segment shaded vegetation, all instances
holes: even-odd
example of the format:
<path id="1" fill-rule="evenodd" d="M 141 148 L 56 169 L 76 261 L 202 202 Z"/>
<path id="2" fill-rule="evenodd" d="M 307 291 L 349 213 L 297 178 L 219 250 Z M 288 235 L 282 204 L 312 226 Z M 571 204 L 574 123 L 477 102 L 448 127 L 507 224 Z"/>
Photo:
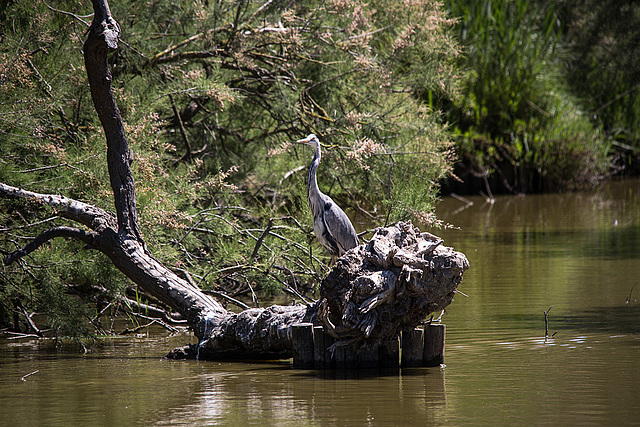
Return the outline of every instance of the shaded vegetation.
<path id="1" fill-rule="evenodd" d="M 529 192 L 590 189 L 606 176 L 630 165 L 638 145 L 637 65 L 637 32 L 638 6 L 628 1 L 590 2 L 505 0 L 451 1 L 447 2 L 453 16 L 459 17 L 458 32 L 466 49 L 462 65 L 467 72 L 461 102 L 447 106 L 447 119 L 455 126 L 461 162 L 455 172 L 466 180 L 463 186 L 450 181 L 449 190 L 468 192 L 488 191 Z"/>
<path id="2" fill-rule="evenodd" d="M 113 82 L 132 150 L 141 229 L 153 255 L 203 288 L 258 302 L 254 295 L 285 290 L 300 299 L 326 271 L 326 258 L 313 237 L 304 184 L 310 154 L 290 143 L 313 131 L 326 144 L 319 186 L 353 214 L 355 224 L 387 221 L 412 217 L 429 222 L 438 190 L 437 183 L 450 169 L 450 143 L 436 113 L 415 95 L 434 91 L 442 99 L 455 99 L 458 84 L 454 60 L 459 51 L 449 32 L 452 25 L 438 5 L 429 1 L 401 4 L 386 0 L 365 4 L 354 0 L 285 5 L 279 2 L 111 2 L 111 10 L 122 28 L 120 48 L 111 55 Z M 111 209 L 112 199 L 104 158 L 104 135 L 91 105 L 81 51 L 90 3 L 58 2 L 54 8 L 43 2 L 2 2 L 0 56 L 0 181 L 44 193 L 58 193 Z M 49 324 L 57 334 L 82 334 L 83 317 L 96 328 L 101 316 L 148 302 L 137 295 L 122 302 L 128 285 L 107 261 L 73 242 L 60 240 L 0 271 L 0 300 L 4 319 L 18 328 L 32 312 L 49 313 Z M 2 254 L 22 246 L 45 228 L 66 223 L 56 213 L 40 205 L 1 200 Z"/>
<path id="3" fill-rule="evenodd" d="M 617 0 L 602 2 L 587 0 L 581 0 L 576 2 L 560 1 L 559 6 L 562 15 L 567 22 L 565 34 L 567 42 L 573 54 L 568 66 L 569 82 L 574 93 L 584 101 L 584 105 L 594 124 L 602 128 L 613 147 L 614 165 L 621 173 L 637 175 L 640 171 L 639 165 L 640 147 L 640 4 L 631 0 Z"/>

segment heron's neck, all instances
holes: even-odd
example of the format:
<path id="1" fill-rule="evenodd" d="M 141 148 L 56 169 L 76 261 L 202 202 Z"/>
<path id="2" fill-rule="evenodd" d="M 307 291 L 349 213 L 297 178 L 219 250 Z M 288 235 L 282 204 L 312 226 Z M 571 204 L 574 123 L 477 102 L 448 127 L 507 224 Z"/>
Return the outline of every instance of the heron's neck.
<path id="1" fill-rule="evenodd" d="M 321 156 L 319 148 L 315 150 L 315 154 L 310 166 L 307 184 L 308 184 L 308 200 L 311 205 L 315 205 L 315 202 L 319 199 L 316 197 L 312 196 L 320 194 L 320 191 L 317 183 L 316 172 L 321 160 Z M 311 210 L 315 212 L 315 208 Z"/>

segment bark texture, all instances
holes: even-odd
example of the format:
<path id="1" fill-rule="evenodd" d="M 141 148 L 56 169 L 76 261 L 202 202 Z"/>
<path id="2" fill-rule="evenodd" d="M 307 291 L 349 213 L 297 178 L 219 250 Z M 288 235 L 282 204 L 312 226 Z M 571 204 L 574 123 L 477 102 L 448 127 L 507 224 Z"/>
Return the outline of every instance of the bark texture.
<path id="1" fill-rule="evenodd" d="M 377 343 L 398 335 L 401 330 L 411 330 L 424 321 L 430 313 L 442 310 L 452 302 L 458 285 L 469 265 L 465 255 L 442 245 L 442 239 L 428 233 L 422 233 L 409 222 L 401 222 L 391 227 L 378 229 L 370 241 L 348 252 L 338 262 L 321 285 L 321 297 L 317 304 L 317 319 L 336 340 L 336 346 L 351 344 L 355 347 Z"/>
<path id="2" fill-rule="evenodd" d="M 93 0 L 94 16 L 83 49 L 86 69 L 93 103 L 105 133 L 107 144 L 107 159 L 111 186 L 114 194 L 118 224 L 118 233 L 132 236 L 143 244 L 143 240 L 138 226 L 135 190 L 135 182 L 130 167 L 133 157 L 128 145 L 126 133 L 123 125 L 122 118 L 111 87 L 112 78 L 108 64 L 108 50 L 117 48 L 120 27 L 111 15 L 107 1 Z"/>

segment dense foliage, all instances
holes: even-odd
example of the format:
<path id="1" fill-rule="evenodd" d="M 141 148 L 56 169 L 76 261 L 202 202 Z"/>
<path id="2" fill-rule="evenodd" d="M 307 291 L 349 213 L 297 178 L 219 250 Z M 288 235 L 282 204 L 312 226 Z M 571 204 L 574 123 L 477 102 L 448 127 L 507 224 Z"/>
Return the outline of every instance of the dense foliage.
<path id="1" fill-rule="evenodd" d="M 640 4 L 632 0 L 597 1 L 593 0 L 567 1 L 558 0 L 558 8 L 565 23 L 565 40 L 571 49 L 572 55 L 568 64 L 569 84 L 576 95 L 584 101 L 584 106 L 594 124 L 602 128 L 612 144 L 615 154 L 615 166 L 622 169 L 622 173 L 630 173 L 637 174 L 640 170 L 638 163 L 640 149 Z"/>
<path id="2" fill-rule="evenodd" d="M 584 93 L 576 93 L 570 82 L 571 78 L 567 68 L 572 62 L 575 47 L 565 36 L 568 19 L 557 2 L 513 1 L 498 0 L 464 1 L 450 0 L 448 4 L 453 15 L 459 18 L 458 32 L 466 50 L 462 67 L 467 70 L 462 101 L 452 106 L 447 117 L 457 129 L 459 151 L 463 166 L 457 173 L 470 173 L 470 177 L 489 177 L 493 190 L 518 192 L 553 191 L 593 187 L 609 170 L 609 150 L 611 141 L 606 138 L 599 123 L 590 119 L 590 111 L 584 107 Z M 601 83 L 590 81 L 591 86 Z"/>
<path id="3" fill-rule="evenodd" d="M 111 57 L 116 96 L 125 121 L 132 150 L 141 227 L 150 250 L 169 267 L 188 272 L 201 288 L 222 290 L 234 296 L 283 289 L 295 294 L 324 274 L 326 257 L 314 240 L 306 200 L 305 178 L 311 153 L 291 142 L 313 132 L 325 143 L 319 179 L 321 188 L 351 212 L 358 230 L 408 216 L 429 222 L 437 193 L 437 182 L 449 172 L 452 158 L 449 141 L 437 113 L 423 101 L 430 93 L 453 102 L 457 94 L 456 43 L 449 34 L 453 23 L 433 1 L 338 0 L 317 2 L 241 1 L 195 1 L 159 0 L 143 2 L 120 0 L 109 4 L 122 30 L 120 46 Z M 89 95 L 81 50 L 92 6 L 89 1 L 48 3 L 17 0 L 0 4 L 0 182 L 43 193 L 58 193 L 110 209 L 112 200 L 106 167 L 104 138 Z M 0 272 L 0 311 L 3 323 L 35 311 L 47 312 L 56 332 L 77 334 L 82 315 L 96 324 L 98 311 L 110 302 L 124 311 L 129 308 L 113 300 L 129 286 L 104 257 L 83 249 L 78 243 L 59 240 Z M 43 206 L 0 199 L 1 249 L 4 254 L 21 247 L 42 230 L 65 221 Z M 82 302 L 97 301 L 88 312 Z"/>
<path id="4" fill-rule="evenodd" d="M 398 219 L 413 218 L 425 223 L 436 221 L 432 214 L 440 181 L 450 173 L 457 150 L 455 174 L 466 179 L 462 186 L 454 179 L 446 180 L 445 191 L 557 191 L 591 187 L 608 174 L 640 171 L 640 84 L 640 6 L 633 1 L 448 0 L 443 6 L 433 0 L 393 1 L 336 0 L 304 2 L 155 0 L 150 2 L 114 1 L 109 4 L 122 29 L 120 47 L 110 55 L 117 97 L 133 152 L 140 222 L 148 245 L 157 257 L 176 270 L 187 271 L 199 286 L 237 296 L 284 290 L 296 295 L 310 290 L 326 270 L 327 258 L 314 239 L 304 185 L 312 152 L 292 142 L 314 132 L 323 141 L 323 160 L 319 170 L 320 187 L 346 209 L 359 231 Z M 0 182 L 43 193 L 59 193 L 110 209 L 113 203 L 105 162 L 104 138 L 91 102 L 81 51 L 91 12 L 90 1 L 46 3 L 11 0 L 0 2 Z M 15 323 L 35 311 L 51 314 L 49 324 L 58 332 L 80 334 L 83 316 L 97 321 L 87 307 L 130 309 L 120 296 L 128 292 L 130 302 L 141 298 L 104 257 L 85 250 L 77 243 L 58 239 L 15 265 L 0 269 L 0 324 Z M 6 255 L 49 227 L 65 223 L 56 213 L 38 204 L 0 199 L 0 250 Z"/>

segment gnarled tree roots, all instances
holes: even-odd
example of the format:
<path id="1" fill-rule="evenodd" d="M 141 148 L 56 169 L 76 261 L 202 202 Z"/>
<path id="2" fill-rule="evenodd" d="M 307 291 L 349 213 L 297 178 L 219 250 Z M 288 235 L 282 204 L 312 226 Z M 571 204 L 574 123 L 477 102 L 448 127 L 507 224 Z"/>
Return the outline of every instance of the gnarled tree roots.
<path id="1" fill-rule="evenodd" d="M 442 239 L 428 233 L 422 233 L 409 222 L 401 222 L 388 228 L 379 228 L 368 243 L 353 249 L 340 258 L 321 286 L 321 297 L 317 304 L 316 323 L 321 323 L 329 333 L 337 339 L 335 346 L 352 344 L 355 348 L 378 343 L 398 335 L 401 330 L 410 330 L 423 323 L 430 313 L 442 310 L 452 302 L 456 289 L 469 265 L 465 255 L 442 245 Z"/>

